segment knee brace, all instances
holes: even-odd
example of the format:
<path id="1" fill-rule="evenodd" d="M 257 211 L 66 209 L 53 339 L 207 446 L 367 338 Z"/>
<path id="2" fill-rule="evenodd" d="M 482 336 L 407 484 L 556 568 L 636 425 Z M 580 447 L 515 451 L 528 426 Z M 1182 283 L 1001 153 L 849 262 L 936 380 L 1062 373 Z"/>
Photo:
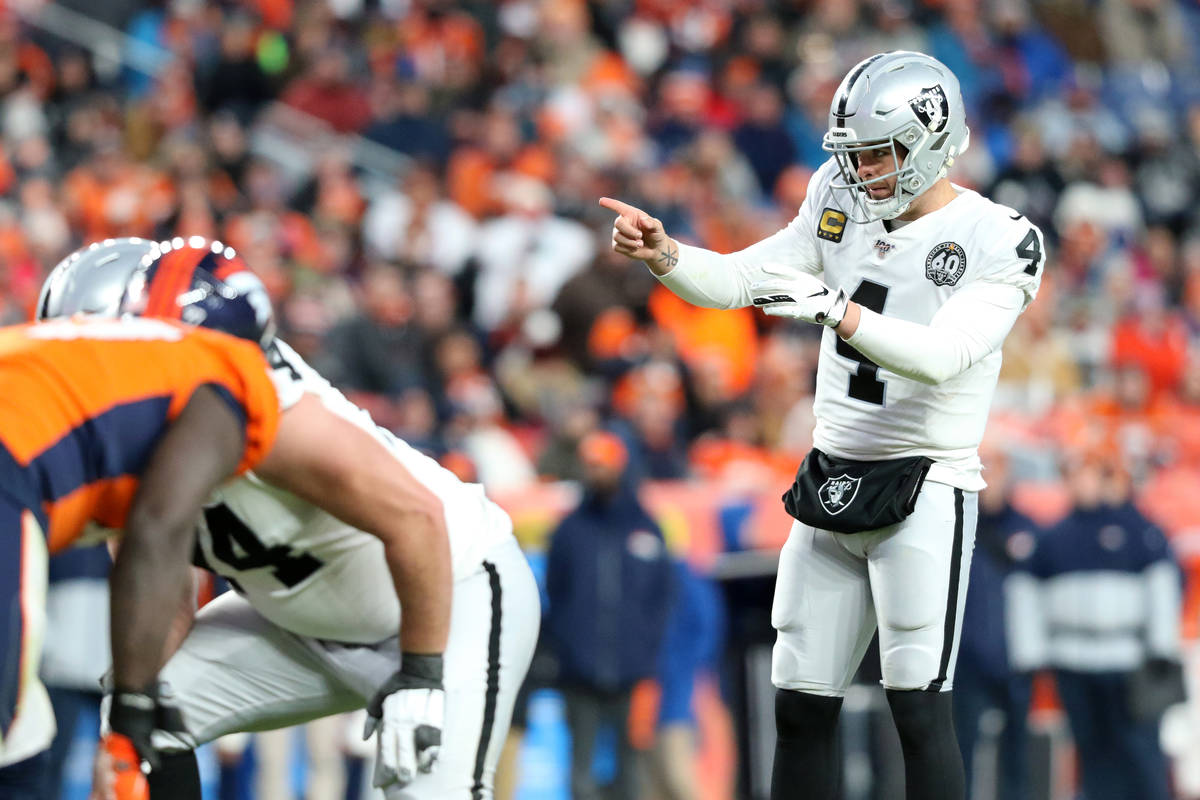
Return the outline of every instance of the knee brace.
<path id="1" fill-rule="evenodd" d="M 901 645 L 896 645 L 881 653 L 881 667 L 885 689 L 903 691 L 924 689 L 939 677 L 939 668 L 942 655 L 942 643 L 940 633 L 936 646 L 918 642 Z"/>

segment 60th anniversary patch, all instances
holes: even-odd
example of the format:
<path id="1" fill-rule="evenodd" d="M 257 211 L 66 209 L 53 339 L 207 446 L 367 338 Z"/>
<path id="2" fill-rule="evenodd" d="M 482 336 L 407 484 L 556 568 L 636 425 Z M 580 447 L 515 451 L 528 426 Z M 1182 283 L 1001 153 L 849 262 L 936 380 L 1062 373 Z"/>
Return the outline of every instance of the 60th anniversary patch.
<path id="1" fill-rule="evenodd" d="M 966 266 L 966 257 L 964 249 L 958 244 L 954 242 L 943 242 L 935 246 L 928 255 L 925 264 L 925 274 L 927 278 L 937 285 L 955 285 L 965 272 Z"/>

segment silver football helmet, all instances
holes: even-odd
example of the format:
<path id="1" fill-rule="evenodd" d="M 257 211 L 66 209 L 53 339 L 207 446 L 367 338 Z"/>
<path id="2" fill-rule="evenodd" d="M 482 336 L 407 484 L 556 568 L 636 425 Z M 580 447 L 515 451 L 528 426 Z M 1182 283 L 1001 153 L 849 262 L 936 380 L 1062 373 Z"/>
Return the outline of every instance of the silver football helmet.
<path id="1" fill-rule="evenodd" d="M 969 132 L 958 80 L 946 66 L 926 54 L 907 51 L 896 51 L 874 55 L 857 64 L 842 81 L 831 103 L 829 127 L 821 146 L 835 157 L 842 181 L 830 184 L 846 201 L 844 207 L 853 221 L 860 223 L 893 218 L 907 211 L 912 201 L 945 175 L 956 157 L 968 148 Z M 858 153 L 879 148 L 890 149 L 899 169 L 871 179 L 870 183 L 896 176 L 896 189 L 889 198 L 873 199 L 858 174 Z"/>
<path id="2" fill-rule="evenodd" d="M 116 317 L 127 282 L 142 261 L 157 246 L 154 241 L 133 237 L 98 241 L 77 250 L 66 257 L 53 269 L 43 284 L 37 305 L 36 318 L 42 320 L 70 316 L 77 313 L 95 314 L 108 317 Z"/>

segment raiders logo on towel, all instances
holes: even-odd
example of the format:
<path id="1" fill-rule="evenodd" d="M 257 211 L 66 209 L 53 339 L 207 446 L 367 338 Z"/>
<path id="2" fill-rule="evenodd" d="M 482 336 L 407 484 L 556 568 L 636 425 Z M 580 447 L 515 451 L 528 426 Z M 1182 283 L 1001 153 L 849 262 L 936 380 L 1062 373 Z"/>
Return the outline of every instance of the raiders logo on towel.
<path id="1" fill-rule="evenodd" d="M 826 480 L 819 489 L 818 496 L 822 505 L 830 515 L 835 515 L 846 509 L 855 500 L 861 480 L 860 476 L 853 478 L 845 474 L 835 477 L 831 477 Z"/>
<path id="2" fill-rule="evenodd" d="M 954 242 L 943 242 L 935 246 L 928 255 L 925 264 L 925 274 L 927 279 L 940 286 L 947 285 L 955 285 L 966 271 L 966 257 L 964 249 L 958 244 Z"/>
<path id="3" fill-rule="evenodd" d="M 948 100 L 944 91 L 939 83 L 934 86 L 922 89 L 917 96 L 909 100 L 909 104 L 916 116 L 931 133 L 940 133 L 946 126 L 949 116 Z"/>

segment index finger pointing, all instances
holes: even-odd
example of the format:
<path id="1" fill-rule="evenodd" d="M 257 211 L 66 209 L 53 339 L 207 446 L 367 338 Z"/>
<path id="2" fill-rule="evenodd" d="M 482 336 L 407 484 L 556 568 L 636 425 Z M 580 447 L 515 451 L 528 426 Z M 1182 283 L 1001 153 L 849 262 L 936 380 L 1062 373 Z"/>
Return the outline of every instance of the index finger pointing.
<path id="1" fill-rule="evenodd" d="M 641 210 L 622 201 L 607 197 L 603 197 L 599 199 L 599 204 L 603 207 L 615 212 L 634 221 L 642 214 Z"/>

